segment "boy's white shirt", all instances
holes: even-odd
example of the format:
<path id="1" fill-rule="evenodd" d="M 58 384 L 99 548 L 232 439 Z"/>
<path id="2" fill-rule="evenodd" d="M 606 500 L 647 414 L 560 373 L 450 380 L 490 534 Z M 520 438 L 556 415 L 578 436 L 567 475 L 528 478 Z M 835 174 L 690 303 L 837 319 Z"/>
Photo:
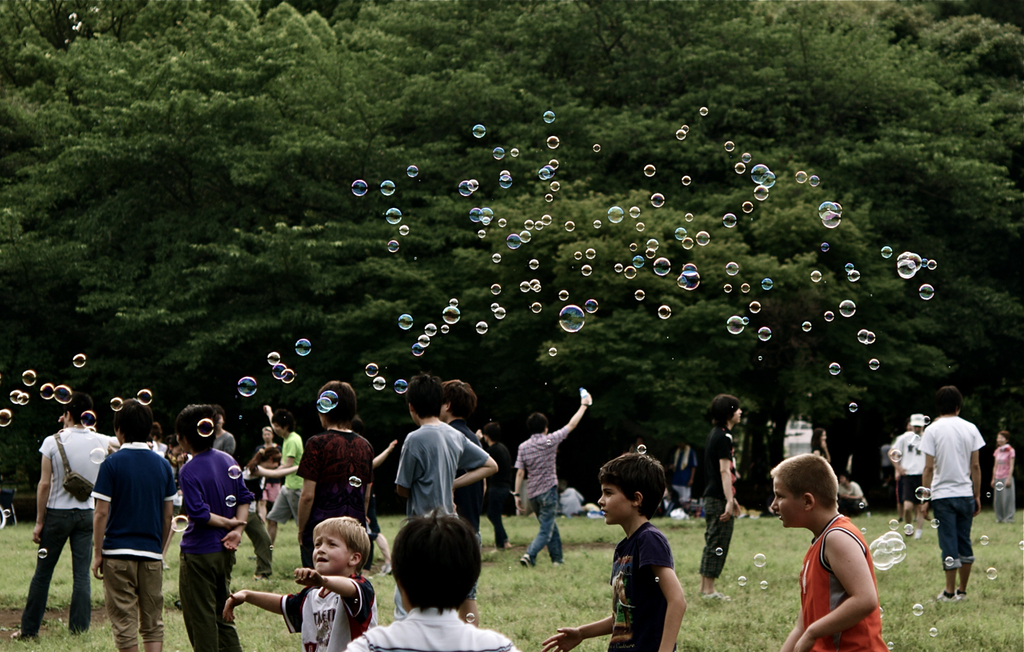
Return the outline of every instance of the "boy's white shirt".
<path id="1" fill-rule="evenodd" d="M 349 652 L 368 652 L 372 650 L 401 650 L 408 652 L 519 652 L 507 637 L 491 630 L 479 629 L 462 621 L 455 610 L 420 609 L 414 608 L 408 612 L 406 618 L 385 627 L 379 627 L 368 630 L 364 636 L 353 641 L 348 646 Z"/>
<path id="2" fill-rule="evenodd" d="M 340 594 L 321 588 L 313 587 L 307 594 L 302 606 L 302 621 L 301 630 L 302 648 L 304 652 L 343 652 L 350 645 L 352 638 L 348 615 L 354 615 Z M 286 602 L 289 596 L 281 596 L 281 610 L 289 632 L 294 633 L 299 630 L 288 616 Z M 377 625 L 377 607 L 375 596 L 371 596 L 371 618 L 368 627 L 371 632 Z M 366 599 L 365 586 L 357 583 L 359 594 L 359 605 Z"/>

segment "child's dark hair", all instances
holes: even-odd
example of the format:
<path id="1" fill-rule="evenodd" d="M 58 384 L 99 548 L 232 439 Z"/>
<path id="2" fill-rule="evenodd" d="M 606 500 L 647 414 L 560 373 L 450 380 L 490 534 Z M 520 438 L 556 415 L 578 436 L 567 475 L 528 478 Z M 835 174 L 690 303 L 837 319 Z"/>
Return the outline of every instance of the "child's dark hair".
<path id="1" fill-rule="evenodd" d="M 962 406 L 963 397 L 959 391 L 955 386 L 945 386 L 939 389 L 936 394 L 936 406 L 940 415 L 951 415 L 956 413 Z"/>
<path id="2" fill-rule="evenodd" d="M 599 471 L 599 483 L 617 486 L 631 501 L 637 491 L 643 496 L 640 511 L 648 520 L 655 514 L 666 487 L 666 476 L 664 468 L 658 460 L 646 454 L 626 453 L 604 464 Z"/>
<path id="3" fill-rule="evenodd" d="M 271 419 L 271 422 L 280 426 L 286 429 L 290 432 L 295 429 L 295 419 L 291 412 L 286 409 L 280 408 L 273 412 Z"/>
<path id="4" fill-rule="evenodd" d="M 209 405 L 192 404 L 187 406 L 179 414 L 175 422 L 175 430 L 179 438 L 187 441 L 194 454 L 210 449 L 213 445 L 214 437 L 201 435 L 198 431 L 198 423 L 204 419 L 214 420 L 216 413 L 213 406 Z"/>
<path id="5" fill-rule="evenodd" d="M 483 427 L 482 433 L 497 443 L 501 441 L 501 428 L 499 422 L 490 422 Z"/>
<path id="6" fill-rule="evenodd" d="M 64 408 L 65 412 L 69 412 L 74 423 L 81 424 L 81 416 L 84 412 L 93 410 L 93 402 L 91 396 L 83 392 L 74 391 L 71 395 L 71 398 Z"/>
<path id="7" fill-rule="evenodd" d="M 363 435 L 365 429 L 365 425 L 363 421 L 359 415 L 356 415 L 351 422 L 351 431 L 357 434 Z"/>
<path id="8" fill-rule="evenodd" d="M 443 389 L 441 379 L 426 373 L 422 373 L 415 376 L 410 380 L 406 394 L 407 403 L 412 406 L 419 418 L 438 417 L 443 403 Z"/>
<path id="9" fill-rule="evenodd" d="M 153 423 L 153 418 L 151 409 L 135 399 L 128 399 L 123 402 L 123 407 L 114 414 L 113 423 L 115 431 L 120 431 L 125 443 L 148 442 Z"/>
<path id="10" fill-rule="evenodd" d="M 535 434 L 542 433 L 548 426 L 548 420 L 546 416 L 539 412 L 533 412 L 527 419 L 527 426 L 529 434 Z"/>
<path id="11" fill-rule="evenodd" d="M 443 394 L 443 403 L 450 403 L 449 412 L 456 417 L 466 419 L 474 412 L 477 406 L 477 397 L 470 384 L 460 380 L 454 379 L 446 381 L 442 384 Z"/>
<path id="12" fill-rule="evenodd" d="M 736 397 L 726 394 L 720 394 L 713 399 L 710 410 L 711 418 L 714 424 L 721 428 L 725 428 L 728 422 L 733 416 L 739 407 L 739 401 Z"/>
<path id="13" fill-rule="evenodd" d="M 394 543 L 392 558 L 394 576 L 404 589 L 411 604 L 405 607 L 448 609 L 458 608 L 479 577 L 481 566 L 480 549 L 475 532 L 469 524 L 458 516 L 441 514 L 436 510 L 424 516 L 411 518 L 399 532 Z"/>

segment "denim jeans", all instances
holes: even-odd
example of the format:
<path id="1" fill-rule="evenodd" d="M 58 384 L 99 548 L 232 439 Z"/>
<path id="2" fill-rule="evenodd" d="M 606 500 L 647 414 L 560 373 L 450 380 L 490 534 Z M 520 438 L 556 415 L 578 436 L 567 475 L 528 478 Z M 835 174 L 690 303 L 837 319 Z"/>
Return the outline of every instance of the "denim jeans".
<path id="1" fill-rule="evenodd" d="M 934 517 L 939 520 L 938 536 L 942 559 L 943 569 L 947 571 L 960 568 L 962 564 L 973 564 L 974 560 L 973 551 L 971 543 L 971 530 L 975 505 L 973 497 L 956 497 L 952 498 L 931 500 Z M 951 564 L 944 562 L 948 556 L 953 560 Z"/>
<path id="2" fill-rule="evenodd" d="M 538 496 L 530 498 L 530 504 L 540 523 L 540 529 L 536 537 L 529 546 L 526 553 L 529 557 L 531 565 L 535 565 L 537 556 L 546 545 L 553 563 L 563 562 L 560 535 L 555 521 L 558 504 L 558 498 L 557 487 L 552 487 Z"/>
<path id="3" fill-rule="evenodd" d="M 22 614 L 21 629 L 23 637 L 37 636 L 45 612 L 51 579 L 65 544 L 70 538 L 73 573 L 73 585 L 68 627 L 72 633 L 86 632 L 89 628 L 91 619 L 91 599 L 90 568 L 92 559 L 93 509 L 49 509 L 46 514 L 39 549 L 45 549 L 49 553 L 43 558 L 38 558 L 35 572 L 31 581 L 25 609 Z"/>
<path id="4" fill-rule="evenodd" d="M 491 486 L 488 490 L 488 498 L 487 515 L 489 520 L 493 526 L 495 534 L 495 544 L 499 549 L 504 547 L 508 539 L 506 532 L 503 526 L 502 515 L 504 505 L 511 491 L 508 486 L 498 487 Z"/>

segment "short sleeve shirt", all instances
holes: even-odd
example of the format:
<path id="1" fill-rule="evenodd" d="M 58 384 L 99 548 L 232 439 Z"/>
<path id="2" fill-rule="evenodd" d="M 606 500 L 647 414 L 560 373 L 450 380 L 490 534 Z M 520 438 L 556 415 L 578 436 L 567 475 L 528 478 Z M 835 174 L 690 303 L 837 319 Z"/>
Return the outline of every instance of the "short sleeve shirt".
<path id="1" fill-rule="evenodd" d="M 39 449 L 40 453 L 50 459 L 53 477 L 47 502 L 47 509 L 94 509 L 94 500 L 91 496 L 85 501 L 79 501 L 66 491 L 63 487 L 65 475 L 62 459 L 54 437 L 60 436 L 71 470 L 81 475 L 90 482 L 95 484 L 101 464 L 106 455 L 109 438 L 82 427 L 71 427 L 45 438 Z"/>
<path id="2" fill-rule="evenodd" d="M 908 431 L 899 436 L 894 445 L 901 455 L 900 463 L 907 475 L 922 475 L 924 470 L 926 458 L 924 453 L 921 449 L 922 437 L 911 431 Z"/>
<path id="3" fill-rule="evenodd" d="M 973 485 L 970 475 L 970 462 L 972 453 L 984 447 L 985 443 L 975 425 L 959 417 L 942 417 L 935 420 L 926 428 L 922 437 L 921 448 L 924 453 L 934 457 L 934 474 L 931 486 L 931 500 L 959 497 L 973 497 Z"/>
<path id="4" fill-rule="evenodd" d="M 716 426 L 711 431 L 707 440 L 705 456 L 705 463 L 707 482 L 704 496 L 727 500 L 722 483 L 719 460 L 724 459 L 733 460 L 733 441 L 730 431 Z"/>
<path id="5" fill-rule="evenodd" d="M 284 440 L 282 448 L 282 465 L 286 462 L 288 457 L 293 457 L 296 465 L 301 465 L 302 458 L 304 453 L 304 446 L 301 437 L 295 432 L 291 432 L 288 437 Z M 295 474 L 290 474 L 285 477 L 284 484 L 285 488 L 296 490 L 301 490 L 303 485 L 302 478 Z"/>
<path id="6" fill-rule="evenodd" d="M 632 536 L 619 542 L 615 548 L 611 578 L 614 621 L 609 651 L 657 650 L 660 645 L 667 608 L 667 601 L 655 577 L 653 566 L 674 568 L 674 561 L 667 538 L 652 524 L 647 522 L 635 531 Z"/>
<path id="7" fill-rule="evenodd" d="M 317 482 L 310 514 L 303 535 L 303 546 L 313 549 L 313 528 L 324 520 L 334 517 L 349 516 L 365 524 L 365 496 L 373 481 L 372 465 L 374 456 L 373 448 L 367 440 L 352 432 L 330 430 L 312 437 L 307 441 L 302 460 L 297 473 L 300 478 Z"/>
<path id="8" fill-rule="evenodd" d="M 1008 443 L 1004 446 L 997 448 L 994 454 L 994 472 L 993 477 L 998 480 L 1004 480 L 1008 478 L 1010 474 L 1010 460 L 1015 459 L 1015 451 Z"/>
<path id="9" fill-rule="evenodd" d="M 408 489 L 410 493 L 407 503 L 407 516 L 425 515 L 436 508 L 447 514 L 454 513 L 452 485 L 456 476 L 457 469 L 476 469 L 486 464 L 489 457 L 480 447 L 468 444 L 462 434 L 447 424 L 422 425 L 407 436 L 400 453 L 399 466 L 395 483 Z"/>
<path id="10" fill-rule="evenodd" d="M 307 587 L 298 593 L 281 597 L 281 609 L 289 633 L 301 632 L 303 652 L 343 652 L 349 643 L 377 625 L 377 608 L 373 586 L 366 578 L 354 574 L 349 578 L 356 582 L 359 594 L 353 598 L 342 598 L 339 594 L 316 587 Z"/>
<path id="11" fill-rule="evenodd" d="M 560 443 L 566 438 L 570 431 L 566 426 L 554 432 L 546 434 L 540 433 L 533 434 L 529 439 L 519 445 L 515 469 L 524 469 L 529 480 L 528 489 L 528 498 L 534 498 L 557 486 L 556 463 L 557 450 Z"/>

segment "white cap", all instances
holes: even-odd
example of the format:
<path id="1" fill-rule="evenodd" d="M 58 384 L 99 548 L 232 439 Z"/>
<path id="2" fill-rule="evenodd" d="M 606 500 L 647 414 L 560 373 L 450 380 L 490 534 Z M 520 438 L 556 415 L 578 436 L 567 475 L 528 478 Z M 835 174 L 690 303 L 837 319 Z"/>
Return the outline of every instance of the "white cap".
<path id="1" fill-rule="evenodd" d="M 926 418 L 924 414 L 917 413 L 910 415 L 910 427 L 922 427 L 926 426 Z"/>

